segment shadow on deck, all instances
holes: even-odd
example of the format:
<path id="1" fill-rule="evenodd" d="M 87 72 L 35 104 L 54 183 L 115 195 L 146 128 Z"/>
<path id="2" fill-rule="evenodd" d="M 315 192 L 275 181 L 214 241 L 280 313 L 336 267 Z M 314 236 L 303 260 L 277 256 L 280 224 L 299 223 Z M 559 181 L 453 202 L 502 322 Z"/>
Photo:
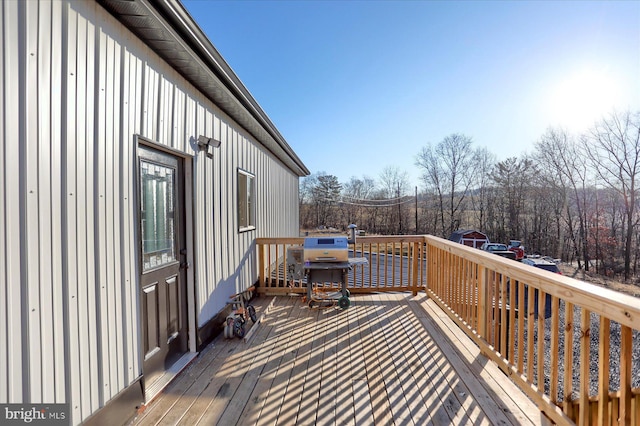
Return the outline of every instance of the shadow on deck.
<path id="1" fill-rule="evenodd" d="M 423 294 L 414 297 L 409 293 L 352 295 L 351 307 L 343 311 L 338 308 L 310 309 L 296 296 L 261 297 L 254 302 L 259 314 L 266 313 L 265 320 L 258 324 L 246 343 L 238 339 L 224 339 L 221 335 L 201 353 L 195 362 L 186 370 L 134 421 L 135 425 L 174 425 L 327 424 L 478 425 L 487 424 L 506 425 L 547 424 L 546 420 L 537 407 L 490 361 L 481 354 L 478 348 L 437 305 Z"/>

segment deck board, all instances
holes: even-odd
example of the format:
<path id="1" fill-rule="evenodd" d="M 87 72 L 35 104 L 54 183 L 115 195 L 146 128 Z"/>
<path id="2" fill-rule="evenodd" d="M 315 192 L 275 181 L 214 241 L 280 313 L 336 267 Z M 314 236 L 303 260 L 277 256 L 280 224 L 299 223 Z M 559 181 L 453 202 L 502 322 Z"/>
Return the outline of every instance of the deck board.
<path id="1" fill-rule="evenodd" d="M 494 364 L 482 355 L 477 347 L 424 293 L 414 297 L 408 293 L 357 294 L 351 297 L 352 306 L 344 311 L 336 307 L 311 309 L 297 296 L 261 297 L 254 303 L 259 313 L 271 302 L 270 312 L 247 341 L 217 337 L 182 374 L 134 421 L 134 425 L 288 425 L 333 424 L 348 425 L 391 424 L 414 425 L 498 425 L 545 424 L 544 418 L 536 407 Z"/>

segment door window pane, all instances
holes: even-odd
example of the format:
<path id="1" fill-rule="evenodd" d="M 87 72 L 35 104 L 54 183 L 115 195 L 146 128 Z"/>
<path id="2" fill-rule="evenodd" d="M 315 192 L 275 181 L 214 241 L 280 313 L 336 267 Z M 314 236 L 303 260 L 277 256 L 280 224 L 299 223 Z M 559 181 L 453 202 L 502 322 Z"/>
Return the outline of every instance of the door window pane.
<path id="1" fill-rule="evenodd" d="M 172 262 L 176 261 L 175 244 L 175 169 L 141 160 L 141 220 L 143 271 L 151 270 Z"/>

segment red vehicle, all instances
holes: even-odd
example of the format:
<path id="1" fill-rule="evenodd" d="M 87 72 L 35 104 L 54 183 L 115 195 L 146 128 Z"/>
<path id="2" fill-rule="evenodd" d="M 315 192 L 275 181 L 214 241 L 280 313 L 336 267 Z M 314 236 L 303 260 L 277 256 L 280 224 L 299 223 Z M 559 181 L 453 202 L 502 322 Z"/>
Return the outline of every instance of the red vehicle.
<path id="1" fill-rule="evenodd" d="M 508 250 L 513 251 L 516 255 L 515 260 L 519 261 L 523 259 L 525 255 L 524 247 L 521 242 L 522 241 L 514 240 L 510 240 L 510 242 L 508 246 Z"/>

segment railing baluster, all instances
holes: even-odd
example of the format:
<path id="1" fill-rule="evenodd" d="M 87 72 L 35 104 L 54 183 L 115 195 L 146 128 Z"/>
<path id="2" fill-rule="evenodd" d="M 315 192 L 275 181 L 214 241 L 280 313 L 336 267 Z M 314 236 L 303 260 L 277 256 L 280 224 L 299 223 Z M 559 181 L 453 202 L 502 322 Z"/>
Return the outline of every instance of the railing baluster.
<path id="1" fill-rule="evenodd" d="M 509 296 L 509 333 L 508 337 L 509 345 L 509 359 L 511 364 L 514 365 L 515 361 L 515 343 L 516 335 L 515 337 L 516 321 L 516 292 L 515 288 L 513 284 L 517 285 L 517 282 L 512 283 L 510 276 L 507 281 L 507 285 Z"/>
<path id="2" fill-rule="evenodd" d="M 380 246 L 379 242 L 376 242 L 376 255 L 377 259 L 376 266 L 376 279 L 377 277 L 376 284 L 376 289 L 379 285 L 380 281 L 380 268 L 383 257 L 380 253 Z M 373 287 L 373 282 L 372 285 Z"/>
<path id="3" fill-rule="evenodd" d="M 488 287 L 486 278 L 487 272 L 483 266 L 479 265 L 478 296 L 478 316 L 477 314 L 478 322 L 478 332 L 481 337 L 487 339 L 487 333 L 488 327 L 487 320 L 488 316 L 487 311 Z"/>
<path id="4" fill-rule="evenodd" d="M 517 369 L 520 374 L 524 374 L 524 363 L 525 343 L 524 339 L 525 321 L 526 312 L 525 301 L 525 288 L 524 284 L 520 281 L 517 282 L 518 294 L 518 340 L 518 365 Z"/>
<path id="5" fill-rule="evenodd" d="M 580 339 L 580 372 L 579 421 L 580 425 L 589 425 L 589 395 L 590 373 L 590 311 L 584 308 L 581 308 Z"/>
<path id="6" fill-rule="evenodd" d="M 493 326 L 492 339 L 491 341 L 495 349 L 499 351 L 500 333 L 500 288 L 501 274 L 494 272 L 492 273 L 491 288 L 491 298 L 490 300 L 492 304 L 492 324 Z"/>
<path id="7" fill-rule="evenodd" d="M 575 323 L 574 322 L 574 307 L 572 303 L 567 302 L 565 305 L 565 330 L 564 363 L 563 394 L 564 398 L 563 405 L 563 411 L 567 416 L 572 417 L 573 411 L 573 404 L 572 400 L 573 394 L 573 339 Z"/>
<path id="8" fill-rule="evenodd" d="M 396 282 L 396 254 L 395 256 L 396 250 L 396 243 L 395 241 L 391 243 L 392 245 L 391 255 L 392 257 L 392 272 L 391 287 L 394 287 Z"/>
<path id="9" fill-rule="evenodd" d="M 267 260 L 268 258 L 267 267 L 267 271 L 268 287 L 273 287 L 272 272 L 272 264 L 273 266 L 272 259 L 272 248 L 270 245 L 267 254 Z"/>
<path id="10" fill-rule="evenodd" d="M 619 422 L 624 425 L 631 424 L 631 395 L 632 373 L 632 357 L 633 351 L 632 330 L 627 326 L 621 326 L 621 332 L 620 355 L 620 401 L 619 399 L 620 409 Z"/>
<path id="11" fill-rule="evenodd" d="M 413 287 L 413 294 L 415 297 L 418 293 L 418 290 L 420 286 L 418 281 L 419 277 L 420 269 L 419 264 L 420 266 L 420 246 L 423 244 L 417 241 L 413 243 L 412 257 L 413 263 L 413 277 L 412 281 Z"/>
<path id="12" fill-rule="evenodd" d="M 507 320 L 506 285 L 506 279 L 504 275 L 505 274 L 501 274 L 500 285 L 500 305 L 501 310 L 500 321 L 500 352 L 503 357 L 508 358 L 507 341 L 507 334 L 508 328 L 510 324 Z"/>
<path id="13" fill-rule="evenodd" d="M 558 404 L 558 385 L 559 373 L 557 368 L 559 360 L 559 300 L 557 297 L 553 296 L 551 300 L 551 332 L 550 353 L 551 357 L 550 362 L 550 395 L 551 399 L 554 404 Z"/>
<path id="14" fill-rule="evenodd" d="M 527 360 L 527 368 L 526 366 L 527 379 L 530 384 L 534 384 L 534 364 L 535 360 L 534 353 L 534 338 L 535 310 L 535 295 L 534 288 L 529 285 L 527 291 L 528 291 L 527 330 L 527 348 L 526 352 Z"/>
<path id="15" fill-rule="evenodd" d="M 545 373 L 544 370 L 544 361 L 545 327 L 546 305 L 546 295 L 543 290 L 539 290 L 537 323 L 538 327 L 537 332 L 537 357 L 536 361 L 537 369 L 537 385 L 543 393 L 545 389 L 544 380 Z"/>
<path id="16" fill-rule="evenodd" d="M 610 363 L 610 320 L 604 317 L 600 317 L 599 340 L 599 348 L 598 395 L 598 425 L 603 426 L 609 424 L 609 379 L 610 371 L 609 367 Z"/>

